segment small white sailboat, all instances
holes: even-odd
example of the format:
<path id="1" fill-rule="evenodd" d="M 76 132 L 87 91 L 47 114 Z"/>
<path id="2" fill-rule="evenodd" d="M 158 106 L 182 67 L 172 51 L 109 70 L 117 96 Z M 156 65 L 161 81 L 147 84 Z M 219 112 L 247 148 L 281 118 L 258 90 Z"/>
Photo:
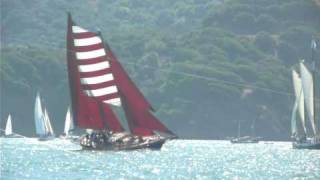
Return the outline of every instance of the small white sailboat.
<path id="1" fill-rule="evenodd" d="M 35 103 L 34 116 L 35 120 L 36 132 L 37 136 L 38 134 L 39 140 L 48 140 L 53 138 L 54 137 L 52 128 L 46 112 L 46 110 L 44 114 L 43 112 L 40 97 L 40 96 L 38 92 L 36 98 Z"/>
<path id="2" fill-rule="evenodd" d="M 72 117 L 70 110 L 70 108 L 68 108 L 65 118 L 64 132 L 63 133 L 60 137 L 61 138 L 66 139 L 70 139 L 75 140 L 79 138 L 79 136 L 76 136 L 72 134 L 72 130 L 74 129 L 74 125 Z"/>
<path id="3" fill-rule="evenodd" d="M 255 120 L 252 122 L 251 127 L 251 132 L 252 130 L 251 134 L 253 135 L 249 136 L 241 136 L 241 124 L 239 119 L 238 124 L 238 136 L 236 137 L 231 138 L 230 141 L 232 143 L 258 143 L 260 141 L 261 137 L 256 137 L 255 134 Z"/>
<path id="4" fill-rule="evenodd" d="M 14 135 L 12 129 L 12 121 L 11 116 L 9 113 L 6 123 L 6 125 L 4 133 L 5 133 L 5 137 L 13 137 Z"/>
<path id="5" fill-rule="evenodd" d="M 44 119 L 41 103 L 40 96 L 38 92 L 36 97 L 35 104 L 34 115 L 35 121 L 36 133 L 39 137 L 44 136 L 45 136 L 45 128 Z"/>
<path id="6" fill-rule="evenodd" d="M 64 133 L 67 137 L 72 129 L 73 131 L 74 126 L 73 121 L 71 117 L 70 108 L 68 108 L 65 119 Z"/>
<path id="7" fill-rule="evenodd" d="M 15 138 L 22 137 L 17 134 L 13 133 L 12 123 L 12 119 L 11 114 L 9 114 L 7 119 L 6 124 L 4 131 L 4 137 L 7 138 Z"/>

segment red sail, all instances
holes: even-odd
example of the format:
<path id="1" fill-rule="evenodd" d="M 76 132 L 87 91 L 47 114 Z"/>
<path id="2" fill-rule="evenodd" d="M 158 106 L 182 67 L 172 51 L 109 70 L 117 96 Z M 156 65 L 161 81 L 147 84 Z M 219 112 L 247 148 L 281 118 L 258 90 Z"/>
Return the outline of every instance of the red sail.
<path id="1" fill-rule="evenodd" d="M 119 106 L 121 102 L 118 93 L 118 89 L 115 83 L 113 75 L 110 69 L 110 63 L 107 59 L 106 52 L 100 36 L 96 33 L 90 32 L 79 26 L 75 25 L 72 21 L 70 14 L 68 20 L 67 45 L 67 58 L 68 72 L 73 113 L 74 119 L 78 127 L 82 128 L 95 129 L 99 130 L 104 129 L 108 129 L 116 132 L 120 132 L 124 130 L 113 111 L 109 105 L 110 104 Z"/>
<path id="2" fill-rule="evenodd" d="M 116 83 L 118 84 L 120 90 L 120 94 L 122 102 L 129 126 L 132 133 L 136 135 L 140 135 L 145 136 L 152 135 L 155 133 L 152 131 L 158 131 L 166 133 L 173 134 L 170 130 L 163 125 L 150 111 L 152 108 L 145 98 L 132 81 L 123 68 L 108 46 L 108 44 L 106 44 L 107 55 L 110 59 L 111 67 L 113 75 L 114 73 Z"/>

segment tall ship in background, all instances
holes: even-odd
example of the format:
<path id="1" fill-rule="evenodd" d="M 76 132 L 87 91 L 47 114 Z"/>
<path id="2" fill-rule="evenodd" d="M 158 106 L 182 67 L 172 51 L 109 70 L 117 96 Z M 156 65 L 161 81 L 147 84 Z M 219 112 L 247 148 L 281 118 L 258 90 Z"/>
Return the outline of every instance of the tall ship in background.
<path id="1" fill-rule="evenodd" d="M 238 133 L 237 137 L 234 137 L 230 138 L 230 142 L 233 143 L 257 143 L 262 139 L 261 137 L 257 137 L 255 134 L 255 120 L 256 122 L 255 118 L 252 123 L 250 128 L 251 130 L 251 136 L 241 136 L 241 123 L 239 119 L 238 122 Z"/>
<path id="2" fill-rule="evenodd" d="M 86 134 L 80 138 L 80 145 L 85 149 L 118 150 L 126 150 L 146 148 L 160 149 L 165 141 L 176 137 L 177 136 L 173 133 L 152 114 L 153 109 L 149 103 L 135 85 L 117 59 L 106 42 L 104 42 L 100 33 L 91 32 L 75 24 L 72 19 L 70 14 L 68 14 L 67 51 L 67 59 L 69 83 L 72 106 L 72 116 L 76 126 L 83 129 L 92 129 L 91 133 Z M 125 114 L 130 133 L 126 132 L 112 108 L 121 107 Z"/>
<path id="3" fill-rule="evenodd" d="M 313 52 L 317 46 L 314 40 L 312 43 L 312 71 L 309 70 L 303 60 L 299 64 L 300 75 L 296 70 L 292 69 L 292 74 L 294 90 L 296 99 L 293 108 L 291 122 L 291 129 L 293 141 L 293 148 L 302 149 L 320 149 L 320 144 L 319 121 L 319 107 L 317 107 L 317 92 L 316 87 L 318 87 L 320 83 L 317 79 L 316 70 L 317 64 L 315 58 L 313 58 Z M 309 122 L 309 125 L 306 123 Z"/>

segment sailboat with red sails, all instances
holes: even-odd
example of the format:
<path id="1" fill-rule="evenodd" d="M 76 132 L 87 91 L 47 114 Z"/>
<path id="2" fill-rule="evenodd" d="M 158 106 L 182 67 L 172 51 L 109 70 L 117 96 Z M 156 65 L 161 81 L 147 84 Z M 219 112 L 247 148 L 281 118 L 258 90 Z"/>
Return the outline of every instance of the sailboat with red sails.
<path id="1" fill-rule="evenodd" d="M 101 34 L 90 31 L 76 24 L 72 19 L 70 14 L 68 14 L 67 47 L 67 62 L 71 101 L 72 101 L 72 114 L 76 127 L 84 129 L 91 129 L 92 133 L 85 134 L 80 139 L 80 145 L 85 149 L 120 150 L 127 150 L 147 148 L 160 149 L 164 142 L 169 139 L 178 137 L 173 133 L 152 114 L 153 108 L 136 86 L 130 78 L 106 42 L 104 42 Z M 130 133 L 126 132 L 112 108 L 114 106 L 120 107 L 124 110 Z"/>

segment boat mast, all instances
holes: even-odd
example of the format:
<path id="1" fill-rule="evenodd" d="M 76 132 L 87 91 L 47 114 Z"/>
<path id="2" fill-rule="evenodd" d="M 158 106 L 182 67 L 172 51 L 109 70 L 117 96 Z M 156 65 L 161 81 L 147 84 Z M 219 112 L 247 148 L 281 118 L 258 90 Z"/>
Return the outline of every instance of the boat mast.
<path id="1" fill-rule="evenodd" d="M 238 138 L 240 138 L 240 120 L 238 120 Z"/>
<path id="2" fill-rule="evenodd" d="M 312 75 L 313 73 L 313 99 L 314 107 L 313 105 L 314 111 L 314 119 L 315 125 L 317 132 L 315 135 L 316 137 L 318 134 L 318 126 L 317 115 L 317 111 L 315 110 L 317 110 L 316 106 L 317 108 L 316 97 L 317 97 L 316 94 L 317 93 L 316 90 L 316 85 L 317 87 L 316 80 L 316 72 L 317 62 L 314 58 L 314 52 L 317 46 L 316 42 L 312 36 L 311 47 L 311 60 L 313 64 Z"/>
<path id="3" fill-rule="evenodd" d="M 251 136 L 254 137 L 255 137 L 255 123 L 256 119 L 253 119 L 253 121 L 251 125 Z M 258 115 L 257 119 L 259 117 Z"/>

